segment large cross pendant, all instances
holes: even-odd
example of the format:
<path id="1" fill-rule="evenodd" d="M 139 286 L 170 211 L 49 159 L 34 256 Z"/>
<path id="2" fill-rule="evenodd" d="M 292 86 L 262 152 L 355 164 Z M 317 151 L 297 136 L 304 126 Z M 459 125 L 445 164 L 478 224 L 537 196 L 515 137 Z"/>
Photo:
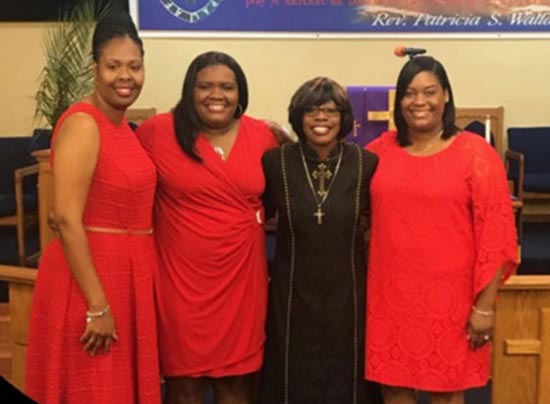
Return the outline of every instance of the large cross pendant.
<path id="1" fill-rule="evenodd" d="M 318 205 L 317 211 L 312 215 L 317 217 L 317 221 L 318 225 L 321 225 L 322 223 L 323 218 L 325 214 L 322 210 L 320 205 L 319 207 Z"/>
<path id="2" fill-rule="evenodd" d="M 322 163 L 318 165 L 318 169 L 313 171 L 312 174 L 313 178 L 318 179 L 319 179 L 319 189 L 317 193 L 321 198 L 324 197 L 327 192 L 325 188 L 325 180 L 329 179 L 332 177 L 332 173 L 327 167 L 325 163 Z"/>

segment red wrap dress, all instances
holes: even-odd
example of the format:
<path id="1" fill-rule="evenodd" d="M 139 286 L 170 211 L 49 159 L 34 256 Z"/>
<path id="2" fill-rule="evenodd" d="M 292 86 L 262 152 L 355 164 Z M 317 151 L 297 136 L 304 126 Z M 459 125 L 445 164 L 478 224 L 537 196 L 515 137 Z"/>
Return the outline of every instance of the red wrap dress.
<path id="1" fill-rule="evenodd" d="M 200 164 L 185 155 L 176 140 L 172 114 L 162 114 L 143 123 L 138 130 L 138 136 L 157 167 L 159 179 L 155 205 L 155 236 L 159 260 L 159 271 L 156 278 L 156 293 L 159 322 L 159 342 L 162 374 L 166 376 L 206 376 L 217 377 L 246 374 L 261 368 L 264 347 L 267 292 L 267 276 L 263 209 L 260 198 L 264 190 L 264 179 L 261 166 L 261 158 L 264 152 L 278 145 L 275 138 L 262 122 L 246 116 L 241 117 L 238 135 L 227 160 L 223 161 L 203 135 L 197 139 L 196 150 L 203 160 Z"/>
<path id="2" fill-rule="evenodd" d="M 517 266 L 517 240 L 509 192 L 502 162 L 496 152 L 480 136 L 465 132 L 458 134 L 447 148 L 431 156 L 413 156 L 396 143 L 396 132 L 387 132 L 366 147 L 379 156 L 379 165 L 371 183 L 372 219 L 368 280 L 366 362 L 366 379 L 389 385 L 432 391 L 457 391 L 486 384 L 488 380 L 490 344 L 485 345 L 480 349 L 471 351 L 467 338 L 466 325 L 477 295 L 489 284 L 500 267 L 505 280 Z"/>
<path id="3" fill-rule="evenodd" d="M 88 230 L 87 235 L 91 256 L 111 308 L 119 340 L 113 344 L 108 355 L 101 353 L 93 357 L 84 351 L 79 339 L 85 331 L 87 302 L 68 265 L 60 240 L 56 239 L 47 246 L 41 260 L 34 292 L 28 344 L 26 379 L 26 392 L 39 403 L 135 403 L 152 404 L 160 402 L 160 382 L 158 362 L 153 282 L 156 265 L 153 236 L 143 234 L 115 234 Z M 125 120 L 120 126 L 115 125 L 92 104 L 79 103 L 72 106 L 61 118 L 57 127 L 71 114 L 83 112 L 93 117 L 99 129 L 100 145 L 97 164 L 88 194 L 83 220 L 86 227 L 136 231 L 140 232 L 152 228 L 152 213 L 156 179 L 155 168 Z M 54 157 L 52 152 L 52 164 L 55 171 Z"/>

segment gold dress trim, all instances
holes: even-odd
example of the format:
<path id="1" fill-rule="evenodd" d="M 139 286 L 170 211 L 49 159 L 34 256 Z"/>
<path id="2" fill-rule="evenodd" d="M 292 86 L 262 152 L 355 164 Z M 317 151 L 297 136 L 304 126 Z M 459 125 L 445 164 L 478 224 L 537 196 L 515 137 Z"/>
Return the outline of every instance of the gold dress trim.
<path id="1" fill-rule="evenodd" d="M 141 236 L 148 236 L 153 234 L 153 228 L 145 229 L 132 229 L 116 228 L 112 228 L 92 226 L 85 226 L 84 229 L 89 232 L 105 233 L 110 234 L 132 235 Z"/>
<path id="2" fill-rule="evenodd" d="M 284 363 L 284 404 L 289 404 L 289 373 L 290 331 L 293 295 L 293 286 L 295 269 L 296 251 L 295 235 L 292 223 L 292 216 L 285 156 L 286 148 L 292 146 L 287 144 L 280 147 L 280 157 L 287 221 L 288 221 L 290 241 L 290 255 L 289 288 L 285 324 L 286 329 L 285 336 Z M 359 332 L 358 328 L 359 318 L 359 305 L 357 293 L 357 270 L 355 262 L 355 239 L 357 231 L 360 226 L 360 202 L 361 186 L 363 177 L 362 173 L 363 169 L 363 157 L 361 149 L 357 146 L 354 146 L 358 156 L 358 168 L 357 183 L 355 193 L 355 224 L 353 228 L 352 234 L 350 254 L 351 264 L 354 307 L 354 340 L 353 387 L 352 400 L 353 404 L 357 404 L 357 388 L 359 361 Z"/>

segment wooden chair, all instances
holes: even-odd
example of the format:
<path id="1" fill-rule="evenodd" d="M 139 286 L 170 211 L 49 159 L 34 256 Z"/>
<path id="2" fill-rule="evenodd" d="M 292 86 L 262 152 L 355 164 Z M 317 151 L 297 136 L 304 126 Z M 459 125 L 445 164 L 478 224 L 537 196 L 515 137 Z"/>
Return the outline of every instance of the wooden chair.
<path id="1" fill-rule="evenodd" d="M 19 266 L 24 266 L 36 260 L 35 253 L 31 256 L 27 256 L 26 251 L 25 233 L 31 225 L 28 223 L 36 223 L 34 216 L 36 216 L 25 212 L 25 198 L 23 190 L 23 181 L 25 177 L 38 174 L 38 164 L 24 167 L 14 170 L 14 179 L 15 213 L 11 215 L 0 217 L 0 226 L 16 226 L 17 241 L 18 259 Z"/>
<path id="2" fill-rule="evenodd" d="M 48 224 L 48 217 L 53 208 L 53 174 L 50 162 L 50 149 L 45 149 L 34 152 L 33 156 L 37 159 L 39 171 L 38 180 L 38 186 L 39 192 L 38 194 L 39 228 L 40 251 L 44 250 L 50 241 L 54 239 L 55 235 Z"/>
<path id="3" fill-rule="evenodd" d="M 518 193 L 523 200 L 541 199 L 550 200 L 550 127 L 517 127 L 508 129 L 509 150 L 507 150 L 505 155 L 513 172 L 513 178 L 517 181 L 516 185 Z"/>
<path id="4" fill-rule="evenodd" d="M 493 135 L 494 145 L 501 158 L 504 158 L 505 145 L 504 138 L 504 109 L 501 105 L 500 107 L 467 107 L 462 108 L 457 107 L 455 111 L 455 122 L 458 127 L 463 129 L 474 122 L 478 122 L 485 125 L 486 119 L 489 118 L 491 125 L 491 132 Z"/>
<path id="5" fill-rule="evenodd" d="M 26 230 L 36 223 L 37 197 L 36 180 L 31 177 L 38 174 L 38 166 L 31 156 L 29 147 L 31 142 L 31 137 L 20 137 L 18 138 L 1 138 L 0 143 L 2 159 L 0 170 L 0 226 L 12 226 L 16 228 L 16 235 L 18 255 L 18 264 L 23 266 L 37 259 L 37 253 L 27 257 L 25 237 Z"/>

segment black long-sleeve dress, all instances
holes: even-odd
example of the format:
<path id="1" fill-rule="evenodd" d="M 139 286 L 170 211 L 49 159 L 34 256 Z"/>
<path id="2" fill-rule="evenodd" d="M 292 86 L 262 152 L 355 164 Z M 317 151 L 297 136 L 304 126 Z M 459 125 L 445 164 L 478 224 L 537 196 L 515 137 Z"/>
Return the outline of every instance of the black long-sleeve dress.
<path id="1" fill-rule="evenodd" d="M 276 254 L 270 268 L 269 302 L 266 347 L 260 394 L 261 404 L 337 404 L 380 403 L 379 390 L 364 380 L 364 364 L 366 257 L 364 220 L 369 214 L 369 184 L 377 163 L 377 156 L 354 145 L 339 143 L 325 161 L 321 161 L 316 152 L 305 143 L 301 142 L 270 151 L 264 155 L 263 164 L 266 181 L 264 200 L 267 213 L 278 212 L 277 238 Z M 316 214 L 321 196 L 313 196 L 312 186 L 316 192 L 328 190 L 328 196 L 321 206 L 322 216 Z M 307 178 L 304 161 L 310 173 L 311 183 Z M 340 167 L 337 169 L 340 152 L 342 153 Z M 321 175 L 328 170 L 331 174 Z"/>

